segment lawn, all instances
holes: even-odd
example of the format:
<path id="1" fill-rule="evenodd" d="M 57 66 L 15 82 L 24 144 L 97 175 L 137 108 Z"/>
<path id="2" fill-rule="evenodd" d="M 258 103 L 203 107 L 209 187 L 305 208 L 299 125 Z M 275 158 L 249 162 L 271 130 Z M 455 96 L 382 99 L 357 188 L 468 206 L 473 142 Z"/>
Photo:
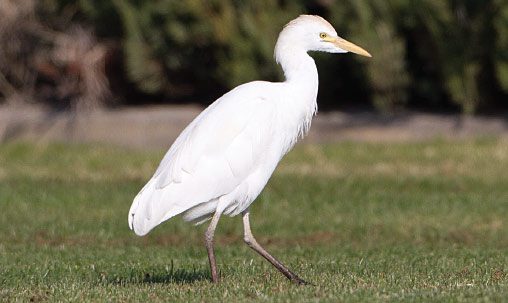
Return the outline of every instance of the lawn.
<path id="1" fill-rule="evenodd" d="M 216 236 L 216 251 L 222 282 L 216 286 L 210 282 L 208 262 L 202 240 L 206 225 L 192 226 L 177 217 L 161 225 L 146 237 L 137 237 L 127 227 L 127 215 L 132 199 L 151 175 L 163 155 L 163 151 L 138 151 L 106 146 L 50 144 L 46 146 L 18 143 L 0 145 L 0 301 L 149 302 L 236 302 L 241 301 L 286 302 L 306 301 L 353 302 L 500 302 L 508 299 L 508 142 L 494 139 L 483 139 L 456 142 L 444 141 L 404 144 L 345 143 L 326 145 L 300 145 L 285 158 L 261 195 L 252 207 L 251 224 L 259 242 L 313 286 L 294 286 L 243 243 L 241 217 L 225 217 L 220 221 Z"/>

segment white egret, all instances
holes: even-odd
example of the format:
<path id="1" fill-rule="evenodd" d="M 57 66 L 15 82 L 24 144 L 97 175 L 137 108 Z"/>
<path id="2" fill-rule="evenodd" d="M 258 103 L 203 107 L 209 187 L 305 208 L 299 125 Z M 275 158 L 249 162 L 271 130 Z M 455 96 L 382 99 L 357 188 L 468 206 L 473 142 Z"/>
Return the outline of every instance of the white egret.
<path id="1" fill-rule="evenodd" d="M 275 60 L 282 66 L 286 80 L 280 83 L 256 81 L 238 86 L 215 101 L 187 126 L 172 145 L 153 176 L 134 199 L 128 215 L 129 226 L 137 235 L 142 236 L 164 221 L 182 213 L 185 221 L 201 223 L 211 218 L 211 222 L 205 234 L 205 240 L 213 283 L 219 280 L 213 247 L 214 232 L 221 214 L 233 216 L 243 214 L 244 241 L 253 249 L 269 261 L 291 281 L 301 284 L 305 282 L 262 248 L 252 235 L 249 219 L 249 207 L 265 186 L 280 160 L 309 129 L 311 120 L 317 109 L 318 73 L 314 60 L 308 55 L 307 51 L 319 51 L 333 53 L 351 52 L 370 57 L 368 52 L 356 45 L 341 38 L 327 21 L 319 16 L 302 15 L 287 24 L 279 35 L 275 49 Z"/>

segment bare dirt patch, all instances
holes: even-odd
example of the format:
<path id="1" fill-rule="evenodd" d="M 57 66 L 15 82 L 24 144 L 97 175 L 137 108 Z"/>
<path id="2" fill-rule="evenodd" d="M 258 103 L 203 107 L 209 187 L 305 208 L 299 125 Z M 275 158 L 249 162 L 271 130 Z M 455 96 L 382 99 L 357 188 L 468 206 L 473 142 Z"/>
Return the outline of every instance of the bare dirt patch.
<path id="1" fill-rule="evenodd" d="M 136 108 L 129 107 L 112 110 L 97 111 L 77 116 L 69 112 L 50 112 L 36 108 L 22 108 L 0 107 L 0 141 L 25 140 L 40 142 L 62 141 L 69 142 L 98 142 L 138 148 L 167 148 L 190 121 L 201 112 L 202 107 L 189 105 L 190 106 L 164 106 Z M 312 127 L 304 142 L 334 142 L 346 140 L 354 141 L 383 142 L 420 141 L 438 138 L 459 139 L 478 137 L 497 137 L 508 138 L 508 116 L 486 117 L 466 117 L 458 115 L 446 115 L 426 114 L 410 112 L 388 116 L 368 112 L 362 113 L 328 112 L 318 114 L 314 119 Z"/>

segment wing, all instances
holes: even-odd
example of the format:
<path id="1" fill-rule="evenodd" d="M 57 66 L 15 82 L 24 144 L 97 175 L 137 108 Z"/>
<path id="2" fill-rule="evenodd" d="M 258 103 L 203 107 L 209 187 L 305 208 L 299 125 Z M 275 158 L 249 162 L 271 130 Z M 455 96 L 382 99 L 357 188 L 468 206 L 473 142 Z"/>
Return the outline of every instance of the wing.
<path id="1" fill-rule="evenodd" d="M 271 83 L 265 82 L 252 82 L 238 87 L 220 98 L 200 114 L 180 135 L 168 151 L 154 175 L 141 191 L 135 199 L 129 214 L 129 223 L 137 234 L 144 234 L 163 221 L 197 205 L 220 197 L 233 191 L 257 166 L 263 154 L 261 150 L 266 146 L 271 137 L 270 122 L 274 114 L 274 94 L 270 95 Z"/>

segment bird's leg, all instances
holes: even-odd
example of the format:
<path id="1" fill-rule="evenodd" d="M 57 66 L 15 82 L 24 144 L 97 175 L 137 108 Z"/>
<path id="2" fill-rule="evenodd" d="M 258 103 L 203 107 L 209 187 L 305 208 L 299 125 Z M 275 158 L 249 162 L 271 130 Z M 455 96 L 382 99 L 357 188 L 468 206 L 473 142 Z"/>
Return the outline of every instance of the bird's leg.
<path id="1" fill-rule="evenodd" d="M 205 245 L 207 249 L 208 257 L 210 265 L 211 270 L 212 282 L 217 283 L 219 280 L 214 251 L 213 244 L 214 246 L 214 235 L 216 227 L 222 212 L 216 211 L 205 233 Z"/>
<path id="2" fill-rule="evenodd" d="M 302 285 L 309 284 L 309 283 L 305 281 L 292 272 L 285 266 L 279 261 L 267 252 L 256 240 L 253 235 L 250 227 L 249 214 L 249 209 L 243 212 L 244 236 L 244 240 L 247 245 L 267 260 L 274 266 L 291 281 L 294 283 Z"/>

